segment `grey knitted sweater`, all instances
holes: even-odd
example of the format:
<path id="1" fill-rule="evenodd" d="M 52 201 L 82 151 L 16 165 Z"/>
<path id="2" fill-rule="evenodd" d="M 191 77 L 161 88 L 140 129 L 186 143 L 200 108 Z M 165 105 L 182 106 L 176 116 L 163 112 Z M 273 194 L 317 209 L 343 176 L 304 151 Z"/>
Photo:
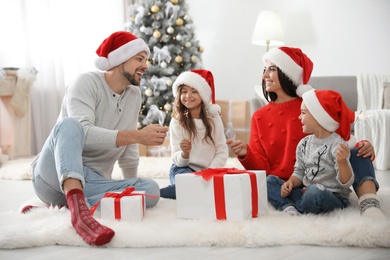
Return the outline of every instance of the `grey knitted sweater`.
<path id="1" fill-rule="evenodd" d="M 347 183 L 343 184 L 339 181 L 339 171 L 337 162 L 335 156 L 340 143 L 345 141 L 336 133 L 332 133 L 329 137 L 322 139 L 317 138 L 313 135 L 307 136 L 300 141 L 297 147 L 296 154 L 296 163 L 295 163 L 293 176 L 298 177 L 303 183 L 306 186 L 313 184 L 322 184 L 326 189 L 339 194 L 344 198 L 348 198 L 351 191 L 350 188 L 354 180 L 354 174 Z M 349 157 L 348 156 L 348 163 L 351 168 Z"/>
<path id="2" fill-rule="evenodd" d="M 83 164 L 106 178 L 110 178 L 116 160 L 123 171 L 125 177 L 136 177 L 139 160 L 138 144 L 133 144 L 126 146 L 116 147 L 116 139 L 119 130 L 133 130 L 137 129 L 137 125 L 138 117 L 141 105 L 141 96 L 139 87 L 130 85 L 120 94 L 114 93 L 105 80 L 103 72 L 96 71 L 82 74 L 67 86 L 59 118 L 68 117 L 76 118 L 82 125 L 85 133 L 85 143 L 83 153 Z"/>

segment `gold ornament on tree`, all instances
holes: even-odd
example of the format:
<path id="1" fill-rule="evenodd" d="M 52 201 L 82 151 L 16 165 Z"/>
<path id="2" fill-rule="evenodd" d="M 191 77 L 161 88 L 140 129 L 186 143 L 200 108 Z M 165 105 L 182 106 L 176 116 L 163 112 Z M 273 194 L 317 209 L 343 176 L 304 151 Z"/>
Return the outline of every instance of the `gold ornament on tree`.
<path id="1" fill-rule="evenodd" d="M 178 4 L 179 0 L 172 0 L 170 1 L 174 4 Z"/>
<path id="2" fill-rule="evenodd" d="M 157 30 L 156 29 L 153 33 L 153 37 L 157 39 L 159 39 L 161 36 L 161 32 Z"/>
<path id="3" fill-rule="evenodd" d="M 198 57 L 196 55 L 192 55 L 191 57 L 191 61 L 194 63 L 196 63 L 198 61 Z"/>
<path id="4" fill-rule="evenodd" d="M 151 7 L 151 11 L 154 13 L 160 12 L 158 11 L 160 10 L 158 5 L 154 5 Z"/>
<path id="5" fill-rule="evenodd" d="M 166 111 L 170 111 L 172 109 L 172 105 L 170 103 L 166 103 L 164 106 L 164 110 Z"/>
<path id="6" fill-rule="evenodd" d="M 200 47 L 198 48 L 199 52 L 203 53 L 204 49 L 202 46 L 198 46 Z"/>
<path id="7" fill-rule="evenodd" d="M 178 54 L 175 58 L 175 62 L 177 63 L 181 63 L 183 60 L 183 58 L 179 55 Z"/>
<path id="8" fill-rule="evenodd" d="M 176 25 L 178 26 L 182 26 L 184 22 L 183 19 L 179 18 L 176 20 Z"/>

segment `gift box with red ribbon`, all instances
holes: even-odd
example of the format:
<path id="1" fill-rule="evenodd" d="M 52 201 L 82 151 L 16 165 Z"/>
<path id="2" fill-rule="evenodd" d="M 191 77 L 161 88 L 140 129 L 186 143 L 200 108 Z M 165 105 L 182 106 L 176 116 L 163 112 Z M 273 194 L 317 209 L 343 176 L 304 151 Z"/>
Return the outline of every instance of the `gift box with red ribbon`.
<path id="1" fill-rule="evenodd" d="M 233 168 L 210 168 L 198 172 L 186 174 L 179 174 L 175 176 L 176 186 L 177 216 L 180 218 L 205 219 L 230 220 L 243 220 L 255 218 L 268 212 L 266 176 L 265 171 L 254 171 L 240 170 Z"/>
<path id="2" fill-rule="evenodd" d="M 145 195 L 145 191 L 134 191 L 134 187 L 130 187 L 121 192 L 107 192 L 100 201 L 95 205 L 90 210 L 92 214 L 96 209 L 99 203 L 100 203 L 100 216 L 102 219 L 136 221 L 142 220 L 146 209 L 144 199 Z"/>

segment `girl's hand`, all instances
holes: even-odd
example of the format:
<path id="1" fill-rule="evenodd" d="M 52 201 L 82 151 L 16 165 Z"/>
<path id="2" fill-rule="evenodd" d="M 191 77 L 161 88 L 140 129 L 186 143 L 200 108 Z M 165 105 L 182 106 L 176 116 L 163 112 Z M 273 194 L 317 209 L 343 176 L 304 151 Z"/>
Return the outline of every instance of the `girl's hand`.
<path id="1" fill-rule="evenodd" d="M 180 143 L 180 147 L 182 151 L 182 157 L 187 159 L 189 158 L 190 152 L 192 148 L 192 143 L 190 139 L 183 139 Z"/>

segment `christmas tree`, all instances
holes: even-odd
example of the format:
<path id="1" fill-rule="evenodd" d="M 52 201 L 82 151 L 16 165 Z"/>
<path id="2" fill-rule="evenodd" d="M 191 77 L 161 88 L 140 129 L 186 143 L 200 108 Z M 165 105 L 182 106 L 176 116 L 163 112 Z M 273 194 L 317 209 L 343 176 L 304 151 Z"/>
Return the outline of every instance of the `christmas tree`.
<path id="1" fill-rule="evenodd" d="M 149 47 L 151 54 L 148 61 L 148 70 L 144 75 L 140 85 L 143 101 L 139 118 L 138 129 L 152 123 L 158 123 L 165 126 L 169 125 L 174 99 L 172 91 L 172 84 L 180 73 L 193 69 L 202 68 L 201 55 L 203 49 L 195 38 L 193 21 L 187 12 L 188 8 L 184 0 L 140 0 L 138 3 L 128 6 L 128 22 L 126 25 L 126 29 L 145 41 Z"/>

